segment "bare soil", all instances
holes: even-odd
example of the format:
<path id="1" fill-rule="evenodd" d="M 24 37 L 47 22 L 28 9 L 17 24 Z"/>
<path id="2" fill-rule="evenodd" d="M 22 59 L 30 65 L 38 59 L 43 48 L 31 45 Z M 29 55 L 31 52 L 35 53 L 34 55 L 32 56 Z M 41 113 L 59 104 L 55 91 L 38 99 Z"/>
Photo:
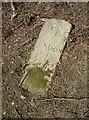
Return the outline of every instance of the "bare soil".
<path id="1" fill-rule="evenodd" d="M 38 3 L 32 2 L 34 3 L 14 3 L 15 8 L 17 13 L 17 16 L 11 21 L 12 10 L 10 4 L 11 3 L 2 3 L 2 39 L 3 61 L 3 69 L 2 67 L 3 75 L 2 85 L 3 99 L 3 106 L 2 104 L 3 112 L 3 119 L 6 118 L 19 118 L 23 120 L 23 119 L 28 118 L 39 118 L 37 117 L 46 118 L 55 118 L 59 117 L 64 118 L 75 118 L 82 117 L 82 118 L 87 116 L 88 109 L 87 106 L 87 46 L 88 28 L 89 30 L 87 23 L 87 3 L 61 3 L 63 2 L 55 3 Z M 50 88 L 47 93 L 46 96 L 36 96 L 25 90 L 20 86 L 19 87 L 19 83 L 23 74 L 26 63 L 28 60 L 36 42 L 39 34 L 42 27 L 43 23 L 40 18 L 54 18 L 63 19 L 69 22 L 73 25 L 73 28 L 69 36 L 69 38 L 58 65 L 57 65 L 56 69 Z"/>

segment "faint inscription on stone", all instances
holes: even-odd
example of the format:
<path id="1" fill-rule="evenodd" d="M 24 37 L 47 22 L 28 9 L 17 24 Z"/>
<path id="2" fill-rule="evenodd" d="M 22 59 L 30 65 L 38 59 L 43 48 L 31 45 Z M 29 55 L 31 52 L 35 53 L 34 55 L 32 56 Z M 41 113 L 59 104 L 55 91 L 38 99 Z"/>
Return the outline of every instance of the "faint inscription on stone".
<path id="1" fill-rule="evenodd" d="M 49 82 L 50 80 L 51 82 L 51 78 L 55 70 L 57 64 L 64 48 L 66 42 L 68 38 L 68 36 L 72 26 L 71 25 L 71 24 L 63 20 L 53 19 L 46 19 L 42 29 L 40 33 L 36 44 L 35 45 L 34 49 L 31 54 L 30 58 L 28 62 L 29 65 L 27 67 L 25 71 L 28 72 L 26 77 L 25 78 L 23 84 L 23 88 L 24 86 L 26 87 L 27 85 L 28 91 L 29 91 L 35 94 L 44 94 L 47 90 Z"/>

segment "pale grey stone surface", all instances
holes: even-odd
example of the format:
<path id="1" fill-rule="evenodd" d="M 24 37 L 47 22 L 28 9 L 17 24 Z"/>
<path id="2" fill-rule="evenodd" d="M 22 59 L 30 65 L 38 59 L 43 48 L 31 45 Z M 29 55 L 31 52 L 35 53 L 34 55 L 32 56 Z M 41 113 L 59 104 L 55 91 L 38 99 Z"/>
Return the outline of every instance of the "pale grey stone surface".
<path id="1" fill-rule="evenodd" d="M 23 82 L 22 86 L 26 88 L 30 92 L 38 94 L 42 94 L 46 92 L 49 86 L 49 82 L 50 82 L 55 70 L 57 64 L 64 48 L 66 42 L 68 38 L 69 33 L 71 29 L 72 25 L 68 22 L 64 20 L 54 19 L 43 19 L 45 22 L 39 36 L 36 44 L 35 45 L 34 49 L 31 54 L 30 58 L 28 62 L 29 65 L 27 67 L 25 71 L 25 74 L 26 76 Z M 42 71 L 40 71 L 37 69 L 35 68 L 40 68 Z M 36 69 L 37 70 L 32 70 L 32 68 Z M 45 70 L 48 73 L 45 73 L 44 75 Z M 43 76 L 43 78 L 42 79 L 42 74 L 44 74 Z M 43 73 L 39 73 L 43 71 L 44 72 Z M 46 83 L 43 82 L 46 81 Z"/>

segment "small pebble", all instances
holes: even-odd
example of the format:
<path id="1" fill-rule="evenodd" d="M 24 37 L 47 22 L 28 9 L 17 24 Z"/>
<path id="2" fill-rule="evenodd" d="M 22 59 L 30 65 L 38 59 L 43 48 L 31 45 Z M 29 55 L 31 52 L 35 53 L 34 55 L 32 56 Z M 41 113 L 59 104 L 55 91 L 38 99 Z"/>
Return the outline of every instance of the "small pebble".
<path id="1" fill-rule="evenodd" d="M 9 45 L 8 48 L 11 48 L 11 45 Z"/>
<path id="2" fill-rule="evenodd" d="M 7 114 L 5 113 L 7 112 L 3 112 L 3 115 Z"/>
<path id="3" fill-rule="evenodd" d="M 78 56 L 73 57 L 76 59 L 77 57 Z"/>
<path id="4" fill-rule="evenodd" d="M 12 106 L 13 105 L 16 103 L 12 102 Z"/>
<path id="5" fill-rule="evenodd" d="M 24 100 L 26 98 L 22 95 L 19 97 Z"/>
<path id="6" fill-rule="evenodd" d="M 9 72 L 12 74 L 15 72 L 13 71 Z"/>

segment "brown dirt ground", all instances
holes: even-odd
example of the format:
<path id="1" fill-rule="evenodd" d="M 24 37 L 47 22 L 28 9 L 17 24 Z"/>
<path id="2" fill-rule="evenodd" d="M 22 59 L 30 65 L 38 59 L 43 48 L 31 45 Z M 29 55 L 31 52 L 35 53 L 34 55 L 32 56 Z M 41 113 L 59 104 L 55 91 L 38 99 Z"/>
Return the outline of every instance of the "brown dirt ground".
<path id="1" fill-rule="evenodd" d="M 10 21 L 12 13 L 12 9 L 11 8 L 10 3 L 3 3 L 2 6 L 2 38 L 3 60 L 3 81 L 2 79 L 3 87 L 2 86 L 3 93 L 3 118 L 19 118 L 23 120 L 25 118 L 41 117 L 42 118 L 46 117 L 48 118 L 52 117 L 73 118 L 83 117 L 87 116 L 87 110 L 88 112 L 87 103 L 87 42 L 86 40 L 88 36 L 87 15 L 87 3 L 38 3 L 32 2 L 34 3 L 14 3 L 14 5 L 16 9 L 17 15 L 13 20 L 14 21 Z M 28 60 L 36 42 L 40 31 L 42 27 L 43 23 L 40 19 L 41 18 L 53 18 L 64 19 L 69 22 L 73 24 L 73 28 L 69 37 L 69 39 L 67 43 L 61 58 L 60 63 L 61 64 L 57 65 L 55 73 L 53 77 L 52 83 L 50 88 L 48 91 L 46 96 L 36 96 L 23 89 L 22 88 L 19 84 L 20 81 L 23 74 L 23 70 L 25 65 Z"/>

